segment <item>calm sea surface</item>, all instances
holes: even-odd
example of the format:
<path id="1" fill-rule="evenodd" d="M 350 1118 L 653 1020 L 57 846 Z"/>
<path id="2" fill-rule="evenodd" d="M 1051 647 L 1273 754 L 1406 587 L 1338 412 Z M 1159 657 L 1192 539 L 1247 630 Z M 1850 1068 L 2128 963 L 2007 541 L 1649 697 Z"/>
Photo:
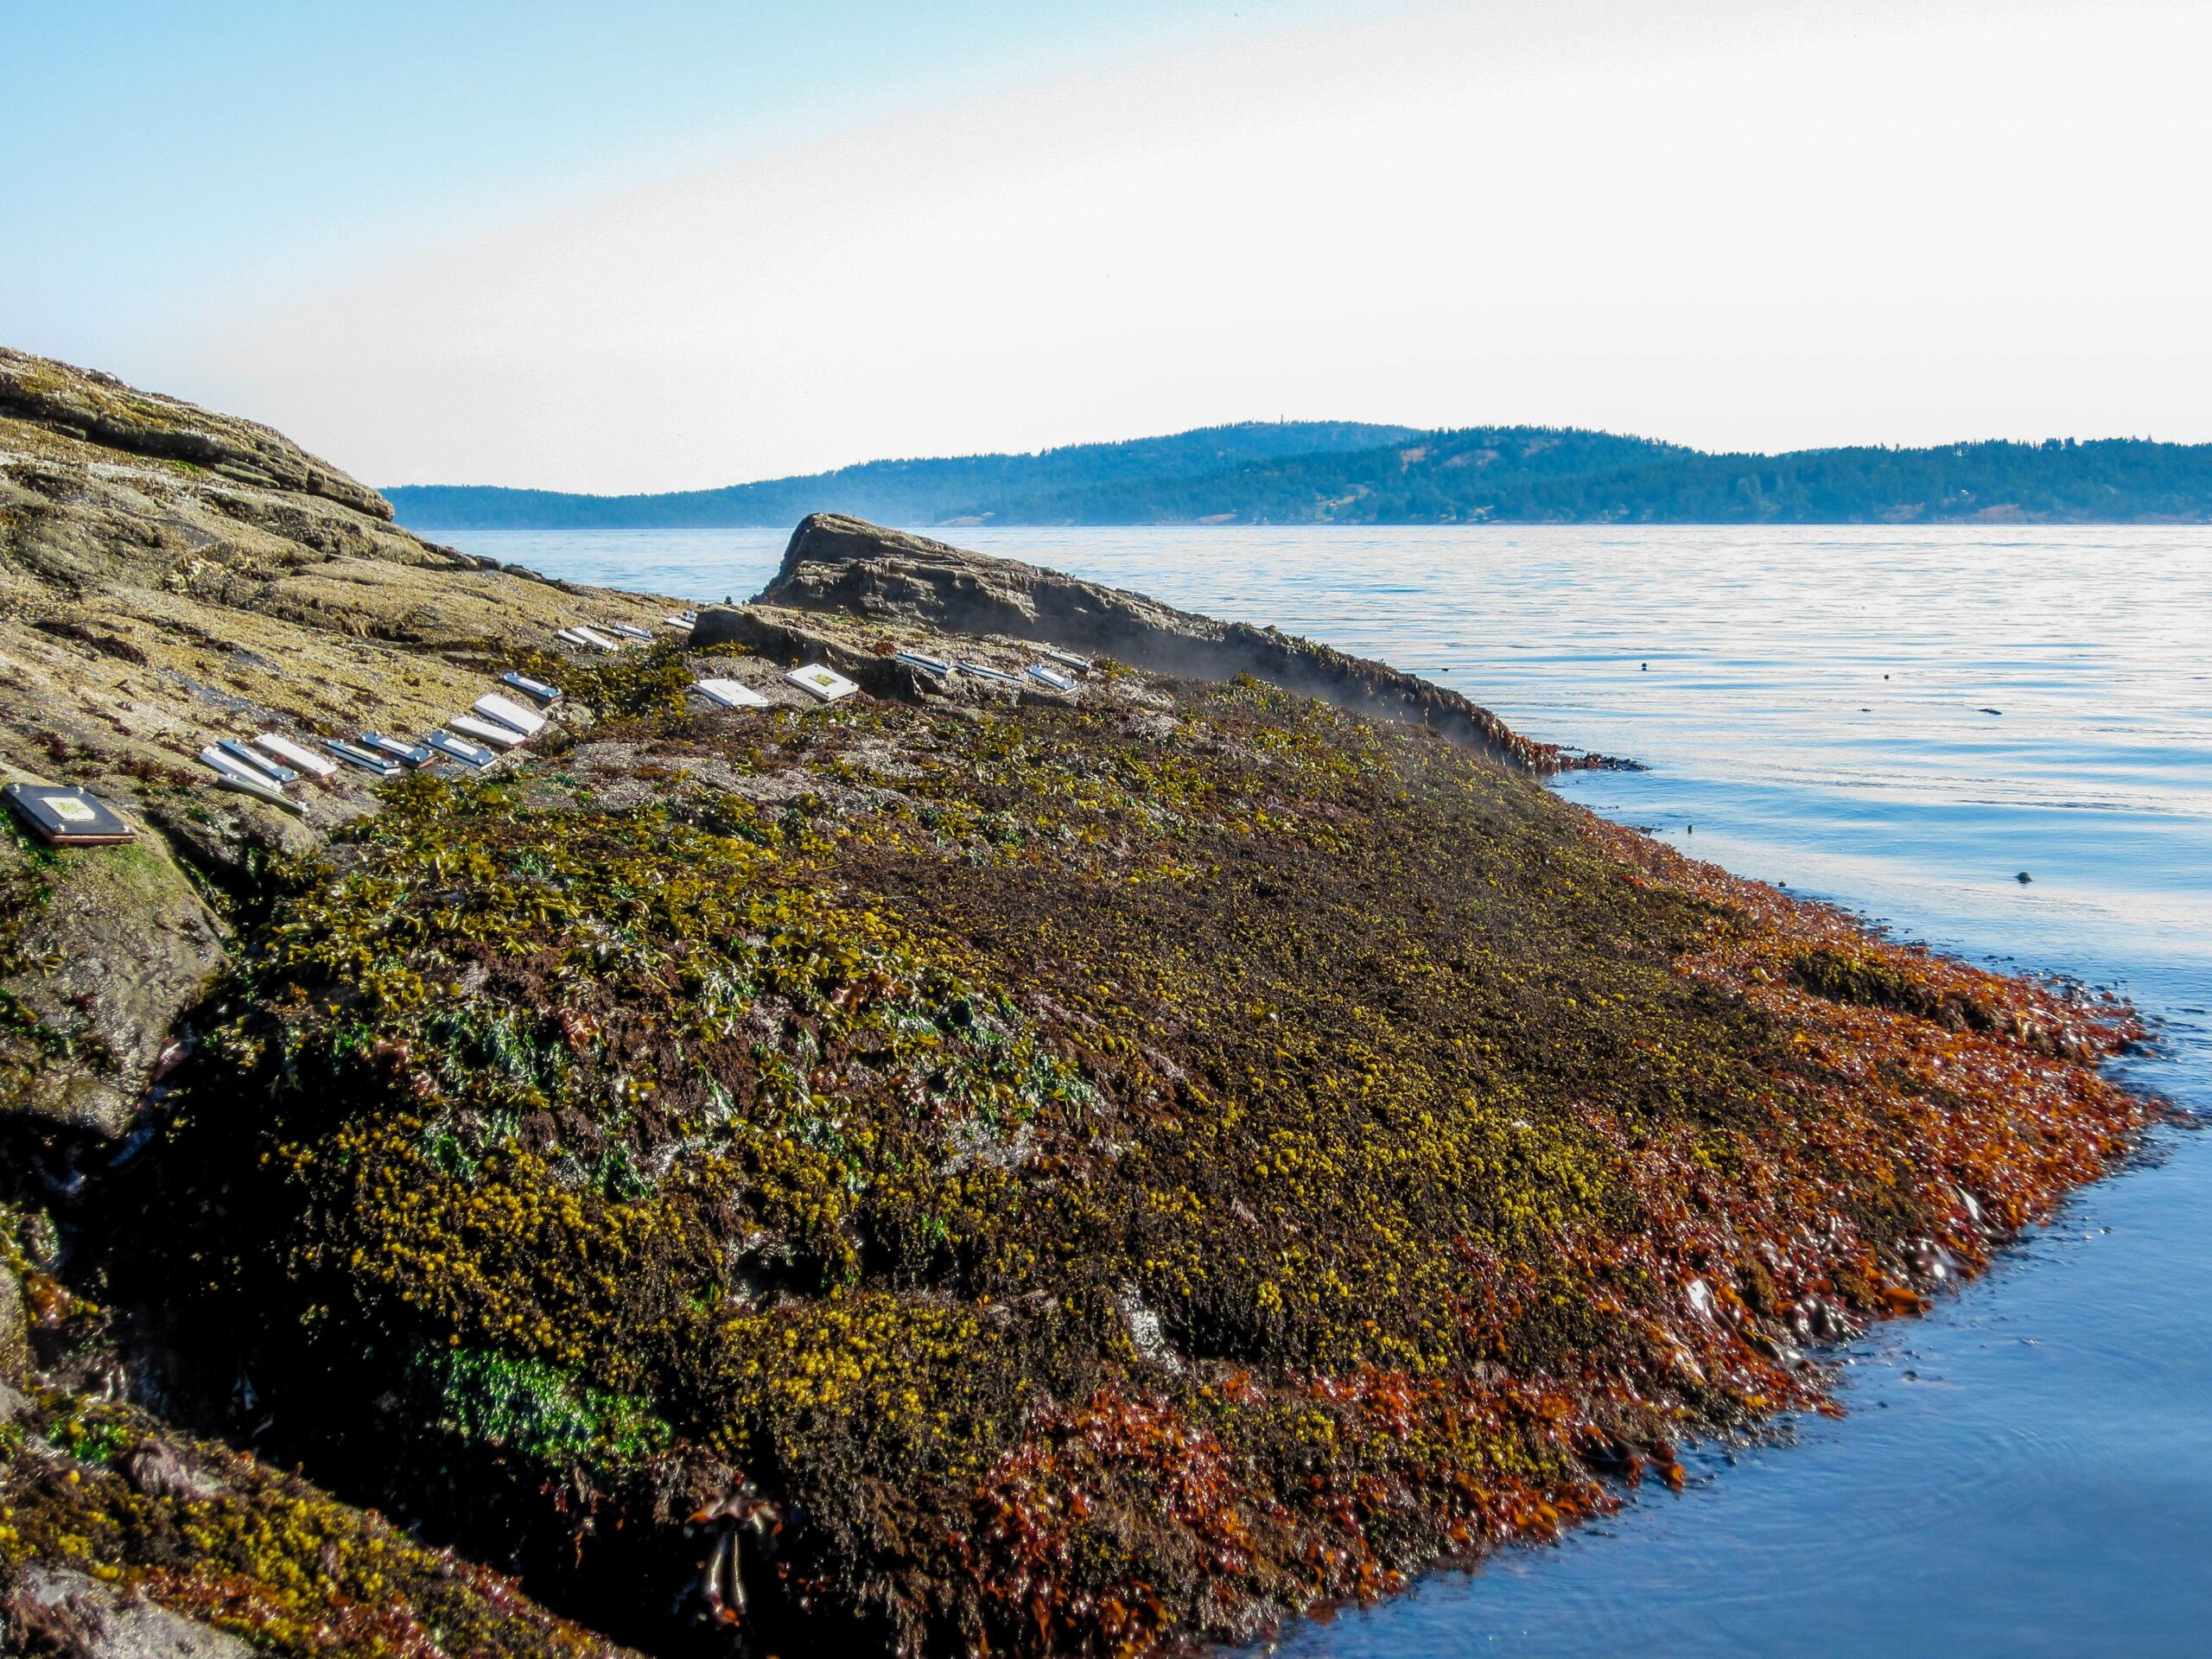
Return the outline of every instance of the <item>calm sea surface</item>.
<path id="1" fill-rule="evenodd" d="M 2199 530 L 1224 529 L 964 531 L 957 539 L 1220 615 L 1278 626 L 1449 683 L 1532 736 L 1642 760 L 1649 772 L 1570 775 L 1560 792 L 1732 870 L 1835 901 L 1968 958 L 2117 988 L 2159 1021 L 2158 1053 L 2130 1064 L 2132 1079 L 2212 1116 L 2212 537 Z M 2078 1197 L 2060 1218 L 1928 1319 L 1885 1326 L 1848 1351 L 1842 1421 L 1806 1420 L 1788 1447 L 1700 1453 L 1685 1493 L 1650 1492 L 1559 1547 L 1510 1551 L 1472 1574 L 1436 1574 L 1408 1596 L 1295 1631 L 1281 1650 L 1300 1656 L 1735 1654 L 2004 1656 L 2212 1653 L 2212 1134 L 2164 1129 L 2139 1165 Z M 776 567 L 780 532 L 471 533 L 461 546 L 572 577 L 704 600 L 749 596 Z"/>

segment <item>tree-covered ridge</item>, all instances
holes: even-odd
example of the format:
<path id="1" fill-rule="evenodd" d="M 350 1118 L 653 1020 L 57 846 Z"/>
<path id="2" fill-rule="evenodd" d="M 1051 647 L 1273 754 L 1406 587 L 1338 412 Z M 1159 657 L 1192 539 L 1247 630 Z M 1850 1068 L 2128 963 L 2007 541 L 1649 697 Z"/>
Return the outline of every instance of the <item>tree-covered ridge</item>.
<path id="1" fill-rule="evenodd" d="M 1489 427 L 1427 432 L 1396 428 L 1290 423 L 1210 429 L 1176 436 L 1013 455 L 871 463 L 825 474 L 675 495 L 600 497 L 467 486 L 404 486 L 388 492 L 404 522 L 426 529 L 728 527 L 784 524 L 809 511 L 836 511 L 912 524 L 1112 524 L 1200 523 L 1739 523 L 2200 522 L 2212 517 L 2212 447 L 2128 439 L 1967 443 L 1927 448 L 1842 448 L 1777 454 L 1711 454 L 1649 440 L 1572 429 Z"/>
<path id="2" fill-rule="evenodd" d="M 1134 441 L 1065 446 L 1036 453 L 876 461 L 822 474 L 696 491 L 612 497 L 486 486 L 405 486 L 392 498 L 409 523 L 442 528 L 682 528 L 786 525 L 833 500 L 838 510 L 883 522 L 938 524 L 973 517 L 1003 517 L 991 504 L 1029 496 L 1211 476 L 1274 457 L 1365 450 L 1414 437 L 1414 428 L 1351 423 L 1242 423 Z"/>

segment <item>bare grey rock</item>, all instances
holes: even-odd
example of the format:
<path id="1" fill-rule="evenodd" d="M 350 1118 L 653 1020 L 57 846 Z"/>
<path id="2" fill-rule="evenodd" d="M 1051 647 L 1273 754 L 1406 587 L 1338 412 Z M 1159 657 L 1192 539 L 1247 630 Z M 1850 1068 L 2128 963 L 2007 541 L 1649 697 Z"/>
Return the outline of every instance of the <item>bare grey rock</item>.
<path id="1" fill-rule="evenodd" d="M 22 1571 L 10 1595 L 9 1629 L 11 1652 L 54 1656 L 54 1659 L 251 1659 L 256 1649 L 239 1637 L 192 1621 L 149 1601 L 128 1599 L 90 1575 L 63 1568 L 34 1565 Z"/>

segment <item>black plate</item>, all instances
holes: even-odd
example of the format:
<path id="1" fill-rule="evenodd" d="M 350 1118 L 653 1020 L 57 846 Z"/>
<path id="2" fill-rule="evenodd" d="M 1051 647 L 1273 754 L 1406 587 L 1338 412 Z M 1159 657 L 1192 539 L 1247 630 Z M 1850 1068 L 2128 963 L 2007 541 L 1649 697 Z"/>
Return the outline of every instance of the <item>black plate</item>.
<path id="1" fill-rule="evenodd" d="M 116 844 L 134 840 L 136 830 L 104 803 L 78 788 L 11 783 L 0 789 L 0 797 L 26 828 L 48 844 L 59 846 Z"/>

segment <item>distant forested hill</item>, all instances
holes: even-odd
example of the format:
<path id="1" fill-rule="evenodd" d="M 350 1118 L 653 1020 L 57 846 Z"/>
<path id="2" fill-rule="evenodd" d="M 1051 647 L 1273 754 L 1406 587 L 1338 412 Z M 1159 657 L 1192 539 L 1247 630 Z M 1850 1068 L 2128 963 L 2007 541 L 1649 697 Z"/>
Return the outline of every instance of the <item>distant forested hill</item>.
<path id="1" fill-rule="evenodd" d="M 404 486 L 387 490 L 402 522 L 416 529 L 783 526 L 817 509 L 914 525 L 1194 523 L 1745 523 L 2205 521 L 2212 518 L 2212 448 L 2123 440 L 1969 443 L 1924 449 L 1836 448 L 1770 455 L 1710 454 L 1653 441 L 1570 429 L 1487 428 L 1432 431 L 1351 423 L 1290 423 L 1212 428 L 1162 438 L 1066 448 L 1033 454 L 874 462 L 822 474 L 686 493 L 607 497 L 464 486 Z"/>
<path id="2" fill-rule="evenodd" d="M 1415 429 L 1361 423 L 1244 423 L 1128 442 L 1070 446 L 1030 454 L 873 461 L 822 474 L 691 492 L 611 497 L 481 486 L 401 486 L 385 491 L 403 523 L 415 528 L 678 528 L 789 525 L 810 511 L 835 510 L 892 524 L 940 524 L 966 514 L 1001 521 L 998 504 L 1030 495 L 1129 485 L 1140 489 L 1224 473 L 1260 460 L 1370 450 L 1411 438 Z"/>

